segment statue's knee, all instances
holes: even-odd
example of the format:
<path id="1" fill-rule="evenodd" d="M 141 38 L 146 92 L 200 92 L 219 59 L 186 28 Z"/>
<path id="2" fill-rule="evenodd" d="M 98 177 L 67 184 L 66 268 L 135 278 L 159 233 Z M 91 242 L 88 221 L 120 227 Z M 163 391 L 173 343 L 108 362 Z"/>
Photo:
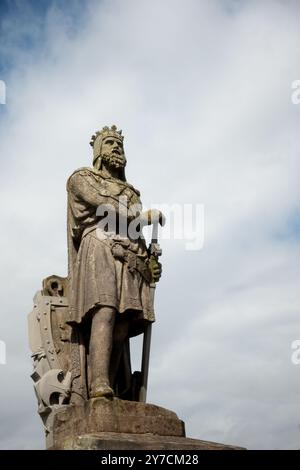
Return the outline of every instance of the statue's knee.
<path id="1" fill-rule="evenodd" d="M 94 311 L 93 319 L 93 323 L 102 324 L 100 323 L 113 324 L 115 320 L 115 309 L 112 307 L 100 307 Z"/>

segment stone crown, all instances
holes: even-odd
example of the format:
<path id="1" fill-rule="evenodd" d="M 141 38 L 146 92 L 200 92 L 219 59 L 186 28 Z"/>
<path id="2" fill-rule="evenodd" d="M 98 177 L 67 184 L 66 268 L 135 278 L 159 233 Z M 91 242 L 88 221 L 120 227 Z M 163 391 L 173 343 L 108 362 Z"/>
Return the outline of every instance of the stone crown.
<path id="1" fill-rule="evenodd" d="M 112 124 L 111 128 L 107 126 L 104 126 L 101 131 L 96 131 L 94 135 L 91 138 L 90 144 L 93 148 L 96 140 L 99 136 L 100 136 L 102 140 L 106 137 L 113 137 L 123 141 L 124 137 L 122 135 L 122 130 L 117 130 L 117 126 Z"/>

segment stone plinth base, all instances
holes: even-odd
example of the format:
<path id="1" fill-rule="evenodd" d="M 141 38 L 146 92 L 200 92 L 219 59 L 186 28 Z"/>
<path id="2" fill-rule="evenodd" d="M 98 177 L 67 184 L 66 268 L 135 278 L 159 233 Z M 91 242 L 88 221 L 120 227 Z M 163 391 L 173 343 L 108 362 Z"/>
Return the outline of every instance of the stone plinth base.
<path id="1" fill-rule="evenodd" d="M 212 443 L 194 439 L 185 438 L 185 431 L 184 424 L 174 412 L 155 405 L 117 399 L 98 398 L 89 400 L 81 406 L 69 405 L 59 406 L 52 410 L 51 419 L 51 431 L 48 435 L 47 442 L 47 449 L 61 449 L 136 450 L 141 449 L 148 450 L 223 449 L 234 449 L 235 447 Z"/>
<path id="2" fill-rule="evenodd" d="M 161 436 L 150 434 L 137 434 L 115 433 L 104 433 L 88 434 L 65 440 L 63 449 L 68 450 L 149 450 L 236 450 L 242 450 L 242 448 L 194 439 L 174 436 Z"/>
<path id="3" fill-rule="evenodd" d="M 71 405 L 59 407 L 53 411 L 52 430 L 50 438 L 47 443 L 47 447 L 56 449 L 67 448 L 65 442 L 75 442 L 79 435 L 80 436 L 102 433 L 148 434 L 163 436 L 168 436 L 185 437 L 184 423 L 177 416 L 174 412 L 155 405 L 138 402 L 128 401 L 118 399 L 96 398 L 88 401 L 82 406 Z"/>

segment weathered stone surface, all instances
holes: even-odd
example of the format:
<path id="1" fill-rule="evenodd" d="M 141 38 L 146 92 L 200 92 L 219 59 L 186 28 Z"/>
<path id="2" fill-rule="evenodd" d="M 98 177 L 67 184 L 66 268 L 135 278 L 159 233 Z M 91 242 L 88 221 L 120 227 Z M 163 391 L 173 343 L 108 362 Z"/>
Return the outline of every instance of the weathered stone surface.
<path id="1" fill-rule="evenodd" d="M 61 448 L 67 450 L 196 450 L 246 450 L 240 447 L 233 446 L 189 438 L 172 436 L 159 436 L 151 434 L 133 434 L 104 432 L 95 434 L 86 434 L 81 436 L 69 438 L 65 440 Z"/>
<path id="2" fill-rule="evenodd" d="M 115 125 L 104 127 L 93 135 L 90 143 L 93 149 L 93 168 L 81 168 L 72 173 L 67 183 L 68 197 L 68 233 L 69 301 L 70 305 L 68 322 L 76 333 L 78 341 L 73 341 L 74 351 L 78 345 L 76 356 L 80 359 L 71 365 L 72 381 L 70 404 L 78 403 L 78 397 L 91 398 L 116 396 L 128 400 L 146 401 L 150 341 L 144 343 L 142 369 L 137 381 L 132 376 L 130 353 L 130 338 L 143 333 L 149 340 L 151 327 L 155 319 L 154 308 L 154 291 L 161 274 L 161 266 L 158 260 L 161 250 L 158 244 L 158 226 L 163 224 L 164 218 L 160 211 L 153 209 L 143 212 L 139 191 L 126 180 L 125 173 L 126 159 L 124 150 L 122 133 Z M 146 225 L 153 225 L 153 236 L 148 248 L 141 229 Z"/>
<path id="3" fill-rule="evenodd" d="M 88 434 L 103 433 L 121 433 L 137 435 L 140 434 L 155 434 L 161 436 L 168 436 L 185 437 L 184 423 L 177 416 L 174 412 L 158 406 L 139 402 L 127 401 L 118 399 L 96 398 L 85 402 L 83 406 L 76 406 L 70 405 L 61 410 L 57 409 L 55 412 L 53 422 L 53 441 L 50 447 L 59 448 L 64 448 L 64 441 L 73 442 L 80 436 Z"/>
<path id="4" fill-rule="evenodd" d="M 29 335 L 34 365 L 33 379 L 39 406 L 38 410 L 45 428 L 47 442 L 52 441 L 53 413 L 57 413 L 57 406 L 68 405 L 81 405 L 90 398 L 106 397 L 110 398 L 114 396 L 126 400 L 146 402 L 151 333 L 151 328 L 154 321 L 154 298 L 155 286 L 161 276 L 161 266 L 158 260 L 161 250 L 158 244 L 158 225 L 164 225 L 165 219 L 160 211 L 153 209 L 143 212 L 139 191 L 127 182 L 125 175 L 126 158 L 124 152 L 122 132 L 114 125 L 104 127 L 93 136 L 90 143 L 93 149 L 93 168 L 81 168 L 72 173 L 67 183 L 68 199 L 67 229 L 68 237 L 68 276 L 64 278 L 56 275 L 48 276 L 43 282 L 43 289 L 36 295 L 34 308 L 29 317 Z M 133 371 L 131 365 L 130 338 L 140 334 L 144 335 L 141 371 Z M 141 229 L 148 224 L 153 226 L 151 243 L 148 248 Z"/>

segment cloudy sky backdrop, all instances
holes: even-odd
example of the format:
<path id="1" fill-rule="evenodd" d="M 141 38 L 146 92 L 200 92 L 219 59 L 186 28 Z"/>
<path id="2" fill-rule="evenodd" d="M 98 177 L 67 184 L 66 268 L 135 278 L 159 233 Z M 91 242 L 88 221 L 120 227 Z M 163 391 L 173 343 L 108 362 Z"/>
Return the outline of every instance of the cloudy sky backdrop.
<path id="1" fill-rule="evenodd" d="M 67 268 L 65 180 L 74 169 L 91 164 L 90 136 L 97 128 L 115 123 L 123 129 L 128 162 L 127 179 L 141 190 L 145 204 L 205 204 L 205 243 L 201 251 L 187 251 L 184 240 L 163 240 L 163 277 L 157 289 L 156 306 L 157 322 L 154 328 L 148 401 L 174 410 L 186 422 L 187 436 L 259 449 L 292 449 L 300 447 L 300 367 L 291 363 L 291 342 L 300 338 L 300 193 L 299 186 L 300 152 L 299 129 L 300 107 L 291 103 L 291 83 L 300 77 L 300 3 L 296 0 L 110 0 L 40 1 L 2 0 L 0 4 L 0 79 L 5 80 L 7 88 L 7 104 L 0 105 L 1 207 L 1 282 L 0 339 L 7 343 L 7 365 L 0 365 L 0 449 L 44 448 L 43 434 L 30 377 L 31 363 L 27 335 L 27 315 L 31 309 L 33 295 L 40 288 L 42 279 L 53 273 L 65 276 Z"/>

